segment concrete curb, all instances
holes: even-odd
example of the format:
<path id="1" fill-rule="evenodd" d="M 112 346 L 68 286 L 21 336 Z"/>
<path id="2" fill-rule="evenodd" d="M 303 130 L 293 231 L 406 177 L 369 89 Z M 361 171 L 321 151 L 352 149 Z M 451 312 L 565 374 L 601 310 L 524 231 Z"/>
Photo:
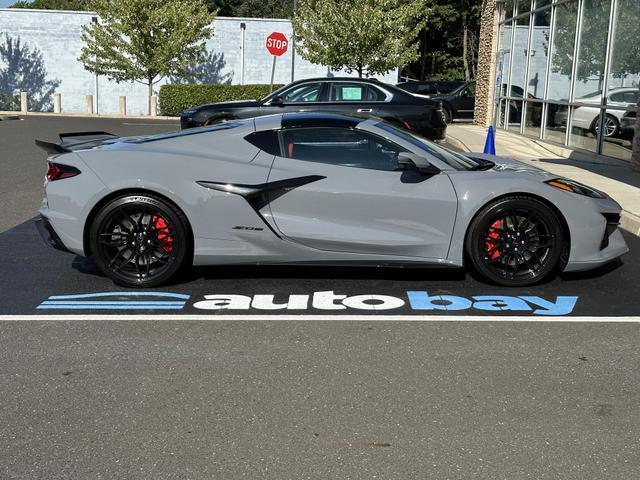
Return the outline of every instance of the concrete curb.
<path id="1" fill-rule="evenodd" d="M 623 229 L 632 234 L 640 237 L 640 217 L 624 210 L 623 210 L 621 215 L 620 228 Z"/>
<path id="2" fill-rule="evenodd" d="M 0 121 L 13 120 L 18 120 L 20 119 L 19 115 L 11 114 L 0 114 Z"/>
<path id="3" fill-rule="evenodd" d="M 133 120 L 139 119 L 144 120 L 160 120 L 164 121 L 166 120 L 179 121 L 180 117 L 162 116 L 136 115 L 126 115 L 126 116 L 115 114 L 93 114 L 78 112 L 55 113 L 49 112 L 22 112 L 0 111 L 0 118 L 6 116 L 12 117 L 27 116 L 40 116 L 63 117 L 86 118 L 126 119 Z"/>
<path id="4" fill-rule="evenodd" d="M 451 136 L 447 136 L 445 140 L 441 143 L 444 145 L 463 152 L 469 152 L 470 150 L 462 141 L 456 138 Z"/>

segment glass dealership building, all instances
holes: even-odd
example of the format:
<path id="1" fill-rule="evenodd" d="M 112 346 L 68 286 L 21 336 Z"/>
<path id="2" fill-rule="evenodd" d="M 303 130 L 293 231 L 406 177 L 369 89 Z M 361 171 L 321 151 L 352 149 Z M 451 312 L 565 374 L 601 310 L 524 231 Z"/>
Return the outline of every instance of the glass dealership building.
<path id="1" fill-rule="evenodd" d="M 630 159 L 640 79 L 640 0 L 497 0 L 495 7 L 497 29 L 493 28 L 494 40 L 490 44 L 492 62 L 496 72 L 491 72 L 492 88 L 487 88 L 487 104 L 492 104 L 485 120 L 509 131 L 555 143 L 626 160 Z"/>

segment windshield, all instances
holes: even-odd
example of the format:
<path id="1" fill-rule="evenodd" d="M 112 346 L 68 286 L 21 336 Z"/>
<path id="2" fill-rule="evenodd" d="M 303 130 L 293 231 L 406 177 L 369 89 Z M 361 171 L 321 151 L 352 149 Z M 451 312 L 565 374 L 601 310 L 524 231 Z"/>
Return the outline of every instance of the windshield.
<path id="1" fill-rule="evenodd" d="M 477 169 L 481 163 L 462 154 L 458 153 L 436 144 L 410 131 L 384 121 L 375 124 L 380 128 L 407 141 L 424 151 L 430 155 L 435 157 L 453 168 L 457 170 L 470 170 Z"/>

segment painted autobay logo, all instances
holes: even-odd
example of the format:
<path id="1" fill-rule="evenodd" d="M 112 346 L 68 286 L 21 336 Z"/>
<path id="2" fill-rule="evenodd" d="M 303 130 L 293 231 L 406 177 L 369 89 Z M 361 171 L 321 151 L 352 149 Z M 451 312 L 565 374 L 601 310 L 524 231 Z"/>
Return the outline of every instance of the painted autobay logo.
<path id="1" fill-rule="evenodd" d="M 287 295 L 259 294 L 252 295 L 230 294 L 217 294 L 203 295 L 204 300 L 195 301 L 193 307 L 198 310 L 217 311 L 303 311 L 311 309 L 336 313 L 351 311 L 389 311 L 399 309 L 421 312 L 462 312 L 466 311 L 489 312 L 493 314 L 515 312 L 537 315 L 558 316 L 571 314 L 578 300 L 578 296 L 557 296 L 553 299 L 546 299 L 539 296 L 523 295 L 517 296 L 495 295 L 483 295 L 465 296 L 446 294 L 432 294 L 426 291 L 407 291 L 405 297 L 375 294 L 346 295 L 338 294 L 333 291 L 319 291 L 308 294 L 291 294 Z M 50 296 L 36 308 L 42 310 L 182 310 L 192 295 L 179 293 L 139 291 L 141 292 L 106 292 Z"/>
<path id="2" fill-rule="evenodd" d="M 198 310 L 259 310 L 263 311 L 284 310 L 305 310 L 312 309 L 328 311 L 351 310 L 385 311 L 397 309 L 407 306 L 414 311 L 437 311 L 458 312 L 468 310 L 491 312 L 527 312 L 537 315 L 557 316 L 571 314 L 578 300 L 578 296 L 558 296 L 551 301 L 538 296 L 528 296 L 481 295 L 468 297 L 453 295 L 432 295 L 425 291 L 406 291 L 406 299 L 394 296 L 373 294 L 357 295 L 351 296 L 336 294 L 332 291 L 323 291 L 310 294 L 291 294 L 284 300 L 276 301 L 275 295 L 267 294 L 246 295 L 232 294 L 220 294 L 204 295 L 205 300 L 197 301 L 193 306 Z"/>
<path id="3" fill-rule="evenodd" d="M 144 292 L 107 292 L 65 295 L 56 295 L 50 296 L 37 307 L 37 309 L 54 309 L 93 310 L 97 309 L 104 310 L 182 310 L 191 295 L 165 292 Z"/>

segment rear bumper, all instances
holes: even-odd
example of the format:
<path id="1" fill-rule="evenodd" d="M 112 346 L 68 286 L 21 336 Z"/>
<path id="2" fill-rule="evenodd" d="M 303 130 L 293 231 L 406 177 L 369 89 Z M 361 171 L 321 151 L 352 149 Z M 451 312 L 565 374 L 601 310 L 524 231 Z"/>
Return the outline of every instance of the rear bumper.
<path id="1" fill-rule="evenodd" d="M 446 124 L 441 127 L 434 127 L 429 123 L 426 124 L 421 122 L 422 123 L 415 123 L 411 126 L 413 131 L 431 140 L 444 140 L 446 137 L 446 132 L 447 128 Z"/>
<path id="2" fill-rule="evenodd" d="M 45 243 L 50 246 L 58 250 L 71 253 L 64 244 L 58 235 L 55 231 L 48 218 L 41 216 L 35 221 L 36 227 L 40 235 Z"/>

